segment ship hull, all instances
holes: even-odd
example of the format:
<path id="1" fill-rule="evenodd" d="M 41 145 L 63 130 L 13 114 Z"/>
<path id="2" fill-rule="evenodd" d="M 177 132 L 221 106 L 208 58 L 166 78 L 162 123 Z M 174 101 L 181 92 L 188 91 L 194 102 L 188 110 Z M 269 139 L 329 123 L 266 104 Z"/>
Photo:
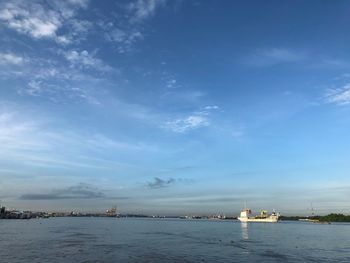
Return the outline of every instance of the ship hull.
<path id="1" fill-rule="evenodd" d="M 242 218 L 238 217 L 238 220 L 242 222 L 249 222 L 266 223 L 277 223 L 278 221 L 278 219 L 276 218 Z"/>

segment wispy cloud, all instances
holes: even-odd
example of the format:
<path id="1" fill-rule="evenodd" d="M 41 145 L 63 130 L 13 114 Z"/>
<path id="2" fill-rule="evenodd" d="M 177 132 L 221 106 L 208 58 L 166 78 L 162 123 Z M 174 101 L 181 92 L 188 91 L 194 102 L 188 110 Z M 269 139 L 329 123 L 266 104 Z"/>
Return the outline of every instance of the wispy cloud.
<path id="1" fill-rule="evenodd" d="M 39 94 L 43 91 L 44 87 L 42 86 L 43 82 L 42 80 L 31 80 L 28 82 L 28 86 L 26 92 L 30 95 L 35 95 Z"/>
<path id="2" fill-rule="evenodd" d="M 231 134 L 233 138 L 238 139 L 242 138 L 244 135 L 244 129 L 241 127 L 235 127 L 235 128 L 231 130 Z"/>
<path id="3" fill-rule="evenodd" d="M 101 83 L 110 83 L 111 73 L 119 74 L 118 69 L 111 67 L 101 59 L 97 57 L 96 52 L 89 52 L 85 50 L 70 50 L 66 51 L 62 50 L 54 50 L 50 55 L 50 59 L 26 56 L 21 56 L 14 53 L 0 53 L 0 79 L 13 79 L 22 84 L 5 88 L 10 89 L 16 89 L 19 95 L 42 96 L 49 100 L 57 102 L 69 100 L 84 101 L 95 105 L 100 103 L 97 97 L 97 90 L 101 91 L 105 85 L 101 85 Z M 60 59 L 63 55 L 64 60 Z"/>
<path id="4" fill-rule="evenodd" d="M 343 105 L 350 104 L 350 83 L 346 84 L 343 87 L 339 88 L 335 88 L 327 90 L 326 94 L 324 95 L 325 101 L 329 103 L 333 103 L 339 105 Z"/>
<path id="5" fill-rule="evenodd" d="M 61 41 L 64 45 L 65 42 L 66 44 L 74 42 L 75 43 L 79 43 L 86 39 L 88 35 L 94 28 L 94 24 L 91 22 L 86 20 L 76 19 L 72 18 L 66 22 L 66 27 L 68 30 L 68 34 L 67 32 L 64 36 L 60 36 L 57 41 Z"/>
<path id="6" fill-rule="evenodd" d="M 131 22 L 136 22 L 138 23 L 143 21 L 143 20 L 148 18 L 154 15 L 156 9 L 163 5 L 168 1 L 166 0 L 136 0 L 128 5 L 127 8 L 130 12 L 130 18 Z"/>
<path id="7" fill-rule="evenodd" d="M 148 145 L 140 143 L 129 143 L 115 140 L 101 134 L 95 134 L 91 136 L 86 140 L 87 144 L 96 149 L 107 149 L 105 148 L 113 149 L 119 149 L 135 151 L 139 151 L 147 149 L 151 149 L 152 147 Z"/>
<path id="8" fill-rule="evenodd" d="M 2 107 L 0 110 L 0 143 L 2 146 L 0 150 L 0 153 L 5 152 L 10 149 L 18 149 L 22 150 L 27 149 L 31 149 L 32 147 L 36 147 L 41 149 L 45 146 L 39 139 L 36 135 L 37 130 L 37 125 L 32 121 L 23 119 L 19 113 L 20 112 L 12 111 L 8 111 Z"/>
<path id="9" fill-rule="evenodd" d="M 321 68 L 332 69 L 336 69 L 349 68 L 349 63 L 347 60 L 336 58 L 326 58 L 328 59 L 323 59 L 322 61 L 318 63 L 318 67 Z M 317 68 L 317 65 L 315 65 L 315 68 Z"/>
<path id="10" fill-rule="evenodd" d="M 193 180 L 185 178 L 173 178 L 163 179 L 158 177 L 154 177 L 152 181 L 146 182 L 145 186 L 150 189 L 157 189 L 169 187 L 174 185 L 178 183 L 183 184 L 188 184 L 193 182 Z"/>
<path id="11" fill-rule="evenodd" d="M 174 184 L 176 180 L 174 178 L 164 179 L 163 179 L 156 177 L 152 180 L 154 181 L 148 182 L 146 183 L 146 187 L 152 189 L 157 189 L 166 187 L 170 186 Z"/>
<path id="12" fill-rule="evenodd" d="M 46 97 L 49 101 L 62 102 L 68 99 L 78 102 L 82 101 L 97 105 L 101 105 L 99 94 L 109 85 L 116 85 L 117 74 L 121 74 L 119 70 L 111 66 L 97 55 L 97 50 L 90 50 L 66 44 L 78 44 L 88 36 L 103 37 L 116 45 L 118 52 L 124 53 L 132 50 L 135 43 L 144 37 L 142 32 L 144 28 L 142 22 L 155 13 L 158 7 L 162 6 L 166 1 L 133 1 L 126 4 L 118 4 L 116 10 L 96 23 L 81 19 L 80 12 L 84 9 L 88 11 L 89 0 L 55 0 L 51 1 L 39 0 L 30 1 L 20 0 L 0 2 L 0 23 L 3 27 L 31 37 L 36 40 L 52 40 L 64 45 L 59 50 L 55 46 L 40 53 L 43 57 L 30 57 L 27 53 L 24 56 L 9 52 L 0 52 L 0 66 L 7 66 L 0 70 L 0 78 L 5 79 L 15 79 L 18 84 L 15 88 L 20 95 L 29 96 Z M 45 58 L 45 53 L 50 52 Z"/>
<path id="13" fill-rule="evenodd" d="M 177 88 L 177 80 L 173 78 L 172 78 L 166 81 L 166 88 L 168 89 L 172 89 Z"/>
<path id="14" fill-rule="evenodd" d="M 299 62 L 305 59 L 305 55 L 303 53 L 288 49 L 284 48 L 272 48 L 268 49 L 265 49 L 259 50 L 245 58 L 244 61 L 247 65 L 260 67 L 278 65 L 276 64 L 292 63 Z"/>
<path id="15" fill-rule="evenodd" d="M 84 0 L 80 0 L 52 1 L 49 6 L 45 1 L 33 1 L 16 0 L 7 2 L 1 4 L 0 19 L 7 27 L 21 33 L 26 34 L 36 39 L 46 38 L 55 40 L 59 43 L 65 44 L 70 42 L 69 35 L 62 35 L 58 34 L 59 29 L 61 29 L 66 22 L 73 17 L 79 8 L 86 8 L 88 1 Z"/>
<path id="16" fill-rule="evenodd" d="M 24 109 L 11 109 L 0 104 L 0 146 L 0 155 L 3 160 L 8 160 L 12 163 L 19 163 L 23 166 L 38 167 L 57 167 L 61 169 L 66 169 L 85 168 L 103 170 L 112 170 L 127 164 L 118 161 L 111 157 L 110 162 L 105 162 L 105 153 L 112 150 L 114 154 L 120 152 L 127 153 L 145 151 L 149 152 L 155 149 L 152 145 L 146 143 L 121 140 L 109 137 L 103 134 L 85 132 L 68 126 L 63 122 L 60 123 L 67 129 L 54 129 L 52 125 L 52 117 L 48 116 L 43 116 L 37 112 L 31 111 Z M 93 160 L 82 156 L 90 157 L 95 156 Z M 98 157 L 102 158 L 99 161 Z"/>
<path id="17" fill-rule="evenodd" d="M 15 88 L 20 95 L 40 96 L 56 102 L 68 99 L 87 102 L 95 105 L 100 103 L 95 92 L 95 86 L 99 86 L 98 90 L 102 90 L 100 82 L 108 83 L 106 73 L 118 71 L 96 56 L 96 52 L 91 52 L 87 50 L 78 48 L 65 50 L 58 49 L 53 45 L 50 49 L 45 49 L 40 55 L 31 56 L 27 54 L 21 55 L 9 52 L 0 52 L 0 78 L 5 79 L 15 79 L 19 84 Z M 0 23 L 3 27 L 31 37 L 36 40 L 53 40 L 60 44 L 64 44 L 63 49 L 69 44 L 77 44 L 86 37 L 89 32 L 95 25 L 90 21 L 79 19 L 79 12 L 88 7 L 89 0 L 54 0 L 50 1 L 40 0 L 27 1 L 23 0 L 0 1 Z M 62 60 L 62 56 L 67 60 Z M 32 49 L 28 51 L 33 53 Z"/>
<path id="18" fill-rule="evenodd" d="M 20 65 L 24 63 L 25 61 L 25 59 L 23 57 L 13 53 L 1 53 L 0 51 L 0 65 L 9 65 L 7 64 L 14 65 Z"/>
<path id="19" fill-rule="evenodd" d="M 202 127 L 208 126 L 210 123 L 207 117 L 200 115 L 190 115 L 188 116 L 183 118 L 175 119 L 176 120 L 166 122 L 166 127 L 174 132 L 179 133 L 184 133 L 190 130 L 196 129 Z"/>
<path id="20" fill-rule="evenodd" d="M 135 44 L 140 40 L 144 39 L 144 30 L 142 25 L 146 20 L 154 15 L 159 7 L 164 6 L 167 0 L 135 0 L 123 6 L 122 12 L 125 12 L 125 16 L 121 18 L 121 16 L 116 17 L 116 19 L 110 20 L 100 21 L 99 24 L 100 28 L 103 29 L 105 40 L 115 43 L 115 46 L 118 52 L 121 53 L 131 52 L 135 50 Z"/>
<path id="21" fill-rule="evenodd" d="M 93 199 L 104 198 L 106 197 L 104 193 L 102 193 L 99 189 L 88 184 L 86 184 L 80 183 L 80 184 L 63 189 L 59 189 L 53 190 L 47 193 L 35 193 L 25 194 L 21 196 L 20 195 L 20 199 L 25 200 L 50 200 L 73 199 Z"/>
<path id="22" fill-rule="evenodd" d="M 124 53 L 132 51 L 135 43 L 138 41 L 143 39 L 144 37 L 140 30 L 136 28 L 130 28 L 128 27 L 124 28 L 116 26 L 112 23 L 110 22 L 103 26 L 104 27 L 106 31 L 104 35 L 106 40 L 115 43 L 117 47 L 117 51 L 120 53 Z"/>
<path id="23" fill-rule="evenodd" d="M 131 45 L 136 41 L 143 38 L 143 37 L 142 33 L 138 31 L 134 31 L 129 33 L 118 28 L 115 28 L 105 36 L 110 39 L 109 40 L 121 43 L 123 43 L 126 45 Z"/>
<path id="24" fill-rule="evenodd" d="M 166 98 L 168 102 L 173 102 L 177 103 L 181 102 L 188 103 L 199 103 L 201 99 L 205 96 L 205 92 L 198 90 L 184 90 L 176 89 L 182 86 L 176 82 L 176 85 L 172 85 L 170 89 L 169 87 L 169 83 L 166 84 L 166 88 L 164 93 L 160 96 L 163 98 Z"/>
<path id="25" fill-rule="evenodd" d="M 90 53 L 86 50 L 81 51 L 75 50 L 70 50 L 72 51 L 64 52 L 64 54 L 65 58 L 69 61 L 71 65 L 69 66 L 74 67 L 76 67 L 81 69 L 88 68 L 93 68 L 102 71 L 108 71 L 112 70 L 112 68 L 104 63 L 103 61 L 95 56 L 95 53 Z"/>
<path id="26" fill-rule="evenodd" d="M 185 117 L 181 118 L 176 118 L 175 120 L 169 121 L 165 123 L 165 128 L 177 133 L 185 133 L 191 130 L 197 129 L 203 127 L 209 126 L 210 125 L 210 121 L 209 117 L 212 111 L 215 110 L 219 109 L 219 107 L 215 105 L 210 105 L 204 107 L 198 111 L 196 111 Z"/>

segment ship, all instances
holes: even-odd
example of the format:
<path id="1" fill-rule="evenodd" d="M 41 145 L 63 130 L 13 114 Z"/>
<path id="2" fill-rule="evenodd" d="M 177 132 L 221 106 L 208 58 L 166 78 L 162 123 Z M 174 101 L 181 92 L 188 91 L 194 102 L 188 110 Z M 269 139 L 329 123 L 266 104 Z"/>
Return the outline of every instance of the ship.
<path id="1" fill-rule="evenodd" d="M 242 222 L 257 222 L 274 223 L 278 222 L 279 218 L 280 215 L 274 211 L 269 215 L 267 210 L 262 210 L 259 216 L 251 216 L 252 213 L 250 209 L 243 209 L 245 210 L 241 211 L 240 215 L 237 219 Z"/>
<path id="2" fill-rule="evenodd" d="M 118 217 L 117 208 L 116 206 L 115 206 L 111 208 L 106 210 L 105 216 L 106 215 L 108 217 Z"/>

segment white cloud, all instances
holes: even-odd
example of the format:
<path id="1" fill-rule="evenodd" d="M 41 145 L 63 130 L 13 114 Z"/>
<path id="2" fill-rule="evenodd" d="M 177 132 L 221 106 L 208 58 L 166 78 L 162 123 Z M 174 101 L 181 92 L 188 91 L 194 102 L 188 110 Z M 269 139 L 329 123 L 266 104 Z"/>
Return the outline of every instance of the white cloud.
<path id="1" fill-rule="evenodd" d="M 67 0 L 67 2 L 71 3 L 71 4 L 85 8 L 86 8 L 90 0 Z"/>
<path id="2" fill-rule="evenodd" d="M 46 2 L 40 1 L 34 1 L 15 0 L 13 1 L 4 3 L 0 5 L 0 20 L 9 28 L 21 33 L 29 35 L 36 39 L 46 38 L 55 40 L 59 43 L 66 43 L 70 42 L 68 36 L 58 35 L 58 30 L 70 19 L 74 16 L 77 9 L 79 8 L 86 7 L 88 1 L 82 0 L 52 1 L 49 6 Z"/>
<path id="3" fill-rule="evenodd" d="M 81 65 L 89 67 L 93 67 L 96 63 L 96 59 L 90 54 L 89 55 L 88 51 L 84 50 L 80 52 L 75 50 L 73 50 L 66 53 L 65 54 L 65 58 L 69 61 L 74 65 Z"/>
<path id="4" fill-rule="evenodd" d="M 25 61 L 25 59 L 21 56 L 15 55 L 17 54 L 9 53 L 0 53 L 0 65 L 5 65 L 9 64 L 14 65 L 20 65 L 24 63 Z"/>
<path id="5" fill-rule="evenodd" d="M 269 48 L 271 49 L 266 49 L 260 50 L 249 56 L 245 59 L 245 63 L 252 66 L 271 66 L 279 64 L 288 63 L 293 63 L 298 62 L 304 59 L 305 55 L 299 52 L 283 48 Z"/>
<path id="6" fill-rule="evenodd" d="M 176 79 L 173 78 L 169 80 L 166 82 L 166 88 L 171 89 L 177 88 L 176 82 L 177 83 Z"/>
<path id="7" fill-rule="evenodd" d="M 58 13 L 44 9 L 43 6 L 37 3 L 26 4 L 26 2 L 18 1 L 7 3 L 0 13 L 0 19 L 7 22 L 8 27 L 22 33 L 27 33 L 35 38 L 46 37 L 54 37 L 58 28 L 60 27 L 62 22 Z"/>
<path id="8" fill-rule="evenodd" d="M 205 106 L 204 109 L 207 110 L 215 110 L 219 109 L 219 107 L 215 105 L 207 105 L 209 106 Z"/>
<path id="9" fill-rule="evenodd" d="M 325 97 L 326 102 L 331 103 L 333 103 L 339 105 L 343 105 L 350 104 L 350 83 L 347 84 L 340 88 L 329 89 L 326 93 L 324 97 Z"/>

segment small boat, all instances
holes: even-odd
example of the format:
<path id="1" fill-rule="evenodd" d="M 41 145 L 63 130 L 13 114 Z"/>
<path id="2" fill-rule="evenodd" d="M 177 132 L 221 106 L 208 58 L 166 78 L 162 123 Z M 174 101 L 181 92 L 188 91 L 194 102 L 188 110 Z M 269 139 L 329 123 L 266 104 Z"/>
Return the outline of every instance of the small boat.
<path id="1" fill-rule="evenodd" d="M 331 224 L 331 222 L 325 221 L 321 221 L 318 219 L 317 219 L 301 218 L 297 220 L 299 221 L 312 223 L 321 224 Z"/>
<path id="2" fill-rule="evenodd" d="M 269 216 L 267 210 L 262 210 L 259 216 L 250 216 L 252 213 L 250 209 L 244 209 L 240 214 L 240 215 L 238 218 L 239 221 L 244 222 L 259 222 L 274 223 L 278 222 L 280 214 L 273 211 Z"/>
<path id="3" fill-rule="evenodd" d="M 316 223 L 320 221 L 317 219 L 304 218 L 300 218 L 299 220 L 298 218 L 298 221 L 309 222 Z"/>

